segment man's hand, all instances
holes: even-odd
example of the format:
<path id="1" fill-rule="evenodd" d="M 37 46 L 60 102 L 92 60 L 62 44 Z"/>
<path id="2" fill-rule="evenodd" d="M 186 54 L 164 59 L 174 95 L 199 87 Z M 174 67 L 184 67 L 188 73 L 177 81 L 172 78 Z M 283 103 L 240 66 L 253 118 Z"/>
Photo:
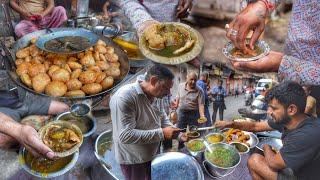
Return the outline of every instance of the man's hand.
<path id="1" fill-rule="evenodd" d="M 179 3 L 177 9 L 176 17 L 179 18 L 184 18 L 188 16 L 190 11 L 191 11 L 193 4 L 192 5 L 192 0 L 179 0 Z"/>
<path id="2" fill-rule="evenodd" d="M 164 136 L 165 139 L 172 139 L 174 135 L 175 136 L 178 135 L 176 134 L 180 132 L 180 129 L 172 127 L 169 126 L 169 127 L 162 128 L 162 129 Z"/>
<path id="3" fill-rule="evenodd" d="M 267 13 L 267 9 L 264 4 L 263 2 L 258 1 L 258 2 L 250 4 L 242 11 L 238 14 L 234 20 L 229 24 L 229 28 L 227 30 L 227 38 L 231 40 L 236 47 L 245 51 L 246 52 L 250 51 L 249 50 L 246 46 L 246 44 L 245 40 L 250 30 L 253 30 L 253 34 L 250 41 L 250 48 L 253 49 L 256 41 L 264 30 L 265 26 L 265 20 Z"/>
<path id="4" fill-rule="evenodd" d="M 179 141 L 182 142 L 187 142 L 188 140 L 188 138 L 187 133 L 183 133 L 179 134 Z"/>
<path id="5" fill-rule="evenodd" d="M 37 131 L 33 128 L 31 126 L 25 125 L 21 125 L 19 130 L 20 132 L 19 138 L 18 136 L 17 139 L 22 145 L 26 147 L 27 150 L 31 153 L 36 156 L 44 156 L 50 159 L 54 158 L 54 152 L 48 147 L 44 144 L 38 135 Z"/>
<path id="6" fill-rule="evenodd" d="M 216 121 L 214 125 L 216 128 L 222 129 L 230 127 L 232 123 L 232 121 Z"/>
<path id="7" fill-rule="evenodd" d="M 177 109 L 179 105 L 179 99 L 173 99 L 175 100 L 171 101 L 170 106 L 171 109 Z"/>
<path id="8" fill-rule="evenodd" d="M 256 61 L 242 62 L 232 62 L 233 65 L 235 69 L 241 70 L 244 71 L 257 72 L 261 73 L 266 72 L 278 72 L 279 67 L 282 60 L 282 58 L 284 54 L 282 53 L 277 52 L 273 51 L 269 51 L 271 52 L 266 56 Z"/>
<path id="9" fill-rule="evenodd" d="M 53 100 L 52 100 L 50 104 L 48 114 L 51 115 L 55 115 L 60 113 L 65 112 L 69 110 L 69 106 L 66 104 L 65 103 Z"/>

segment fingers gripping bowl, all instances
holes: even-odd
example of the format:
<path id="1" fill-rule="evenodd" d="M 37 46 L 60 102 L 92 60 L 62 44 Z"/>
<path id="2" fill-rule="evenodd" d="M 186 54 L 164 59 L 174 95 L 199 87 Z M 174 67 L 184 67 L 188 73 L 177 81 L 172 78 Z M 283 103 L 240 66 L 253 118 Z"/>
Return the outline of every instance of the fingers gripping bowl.
<path id="1" fill-rule="evenodd" d="M 269 54 L 270 50 L 270 48 L 268 44 L 264 41 L 262 40 L 258 40 L 255 45 L 253 50 L 249 50 L 251 51 L 247 53 L 242 52 L 244 51 L 238 49 L 234 46 L 232 42 L 228 42 L 222 50 L 223 53 L 229 60 L 234 61 L 252 61 L 257 60 Z"/>

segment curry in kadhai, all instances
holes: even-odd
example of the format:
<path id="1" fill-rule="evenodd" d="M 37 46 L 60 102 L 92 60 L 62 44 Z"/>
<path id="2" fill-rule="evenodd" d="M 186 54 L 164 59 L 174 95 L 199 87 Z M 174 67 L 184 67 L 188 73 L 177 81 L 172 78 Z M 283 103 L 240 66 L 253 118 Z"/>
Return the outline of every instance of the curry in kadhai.
<path id="1" fill-rule="evenodd" d="M 47 146 L 55 152 L 63 152 L 67 151 L 72 148 L 76 145 L 82 142 L 80 137 L 73 129 L 61 126 L 62 125 L 56 125 L 56 124 L 47 128 L 44 134 L 43 141 Z"/>
<path id="2" fill-rule="evenodd" d="M 178 56 L 191 50 L 195 42 L 195 41 L 191 36 L 189 31 L 182 27 L 173 25 L 174 24 L 155 24 L 147 29 L 144 33 L 144 36 L 147 42 L 147 45 L 152 52 L 160 56 L 169 57 L 173 57 Z"/>

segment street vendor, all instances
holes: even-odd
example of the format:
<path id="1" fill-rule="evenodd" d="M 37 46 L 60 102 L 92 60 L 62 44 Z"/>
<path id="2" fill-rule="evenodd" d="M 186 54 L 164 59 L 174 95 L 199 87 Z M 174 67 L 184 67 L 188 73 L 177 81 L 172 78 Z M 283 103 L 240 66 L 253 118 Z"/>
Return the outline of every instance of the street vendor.
<path id="1" fill-rule="evenodd" d="M 49 98 L 36 96 L 32 94 L 18 91 L 20 93 L 10 91 L 6 93 L 2 92 L 0 99 L 0 149 L 9 149 L 13 146 L 19 143 L 25 147 L 28 151 L 37 156 L 41 155 L 50 158 L 54 157 L 53 151 L 43 144 L 38 135 L 37 131 L 32 127 L 28 125 L 21 124 L 20 121 L 23 117 L 30 115 L 52 115 L 64 112 L 70 108 L 64 103 L 52 100 Z"/>
<path id="2" fill-rule="evenodd" d="M 20 14 L 21 21 L 15 26 L 15 33 L 19 38 L 29 33 L 39 30 L 47 28 L 55 28 L 59 27 L 68 19 L 64 7 L 60 6 L 55 7 L 54 0 L 10 0 L 10 5 L 16 12 Z"/>
<path id="3" fill-rule="evenodd" d="M 320 85 L 320 55 L 319 50 L 320 46 L 319 25 L 320 24 L 319 1 L 311 0 L 293 0 L 292 16 L 288 30 L 288 35 L 286 40 L 284 53 L 272 51 L 266 56 L 256 61 L 238 62 L 233 62 L 233 66 L 237 69 L 244 71 L 259 72 L 278 72 L 280 79 L 293 80 L 301 84 L 314 85 Z M 266 18 L 270 12 L 276 8 L 280 4 L 281 0 L 259 0 L 254 3 L 250 3 L 243 11 L 241 11 L 229 25 L 227 32 L 227 36 L 237 48 L 247 52 L 254 48 L 254 45 L 265 28 Z M 251 29 L 254 31 L 250 41 L 249 48 L 246 45 L 246 38 Z"/>
<path id="4" fill-rule="evenodd" d="M 143 81 L 137 81 L 134 83 L 126 85 L 117 90 L 110 100 L 110 106 L 113 129 L 113 141 L 115 149 L 115 157 L 120 166 L 126 180 L 151 179 L 151 161 L 155 155 L 156 155 L 161 141 L 173 138 L 177 136 L 180 130 L 171 126 L 170 120 L 161 117 L 162 112 L 153 106 L 153 101 L 157 98 L 161 98 L 170 94 L 170 89 L 172 88 L 174 75 L 169 69 L 162 65 L 156 64 L 149 68 Z M 184 134 L 179 134 L 180 140 L 184 141 L 188 140 Z"/>
<path id="5" fill-rule="evenodd" d="M 267 93 L 266 100 L 269 106 L 268 114 L 273 118 L 267 121 L 253 122 L 217 121 L 215 125 L 219 128 L 235 128 L 247 131 L 256 132 L 277 130 L 282 133 L 282 138 L 283 147 L 279 150 L 273 150 L 270 145 L 263 145 L 263 155 L 256 153 L 252 154 L 248 160 L 248 167 L 253 178 L 254 179 L 268 179 L 272 180 L 279 179 L 313 179 L 320 176 L 320 146 L 317 137 L 320 137 L 320 121 L 314 117 L 306 115 L 304 112 L 306 104 L 306 95 L 302 87 L 297 83 L 290 81 L 286 81 L 274 87 Z"/>

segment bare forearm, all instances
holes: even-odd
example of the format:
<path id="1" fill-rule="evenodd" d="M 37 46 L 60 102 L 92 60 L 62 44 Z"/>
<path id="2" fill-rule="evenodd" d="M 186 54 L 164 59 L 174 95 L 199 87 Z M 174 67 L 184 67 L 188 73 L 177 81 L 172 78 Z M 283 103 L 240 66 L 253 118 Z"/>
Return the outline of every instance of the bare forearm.
<path id="1" fill-rule="evenodd" d="M 233 121 L 226 127 L 239 129 L 252 132 L 256 132 L 267 131 L 273 130 L 272 128 L 268 126 L 267 122 L 237 122 Z"/>
<path id="2" fill-rule="evenodd" d="M 46 9 L 42 12 L 42 16 L 45 16 L 49 14 L 53 11 L 54 7 L 54 1 L 52 0 L 47 0 L 47 5 Z"/>
<path id="3" fill-rule="evenodd" d="M 128 129 L 126 130 L 124 130 L 119 134 L 119 138 L 122 143 L 127 144 L 147 144 L 151 143 L 158 142 L 162 141 L 164 138 L 164 136 L 161 128 L 158 129 L 150 130 Z"/>
<path id="4" fill-rule="evenodd" d="M 267 146 L 262 149 L 264 149 L 264 153 L 265 159 L 269 167 L 274 170 L 277 171 L 285 168 L 285 166 L 284 162 L 279 161 L 277 156 L 281 156 L 279 154 L 274 152 L 271 148 L 270 146 Z"/>
<path id="5" fill-rule="evenodd" d="M 199 107 L 199 112 L 201 117 L 205 116 L 204 109 L 204 105 L 202 103 Z"/>
<path id="6" fill-rule="evenodd" d="M 0 132 L 4 134 L 8 135 L 14 138 L 17 138 L 19 135 L 19 129 L 21 129 L 21 124 L 20 124 L 16 122 L 12 119 L 6 115 L 2 113 L 0 113 L 0 124 L 1 124 L 0 128 Z"/>
<path id="7" fill-rule="evenodd" d="M 18 4 L 16 0 L 11 0 L 10 3 L 11 8 L 17 12 L 17 13 L 22 14 L 25 12 Z"/>
<path id="8" fill-rule="evenodd" d="M 108 13 L 107 9 L 109 5 L 109 2 L 105 2 L 102 9 L 103 13 L 106 14 Z"/>

